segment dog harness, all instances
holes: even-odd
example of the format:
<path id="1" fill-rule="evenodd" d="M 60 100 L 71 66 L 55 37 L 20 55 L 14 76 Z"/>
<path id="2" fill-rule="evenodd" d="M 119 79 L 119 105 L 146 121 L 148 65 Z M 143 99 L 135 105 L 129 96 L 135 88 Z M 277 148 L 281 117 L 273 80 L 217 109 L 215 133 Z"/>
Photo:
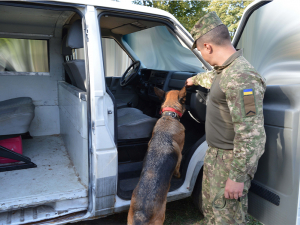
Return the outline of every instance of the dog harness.
<path id="1" fill-rule="evenodd" d="M 161 116 L 162 115 L 172 116 L 170 117 L 177 119 L 179 121 L 182 116 L 182 113 L 175 109 L 170 107 L 166 107 L 164 108 L 160 111 Z"/>

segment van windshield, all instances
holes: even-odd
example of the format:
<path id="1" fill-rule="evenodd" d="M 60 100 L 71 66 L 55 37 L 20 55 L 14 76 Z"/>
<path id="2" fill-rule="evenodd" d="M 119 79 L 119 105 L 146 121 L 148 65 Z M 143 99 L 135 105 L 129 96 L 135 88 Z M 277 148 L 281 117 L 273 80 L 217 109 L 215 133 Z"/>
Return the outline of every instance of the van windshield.
<path id="1" fill-rule="evenodd" d="M 157 26 L 148 29 L 136 32 L 129 34 L 123 36 L 123 41 L 127 43 L 139 59 L 148 69 L 165 70 L 183 71 L 200 72 L 204 71 L 202 64 L 196 56 L 192 52 L 192 51 L 179 42 L 179 41 L 175 36 L 171 34 L 165 26 Z"/>

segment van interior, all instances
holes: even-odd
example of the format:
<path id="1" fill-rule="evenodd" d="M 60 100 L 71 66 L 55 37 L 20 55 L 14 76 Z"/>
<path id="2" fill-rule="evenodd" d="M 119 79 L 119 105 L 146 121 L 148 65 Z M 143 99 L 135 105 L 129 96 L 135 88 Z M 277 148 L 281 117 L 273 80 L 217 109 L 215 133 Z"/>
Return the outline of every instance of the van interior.
<path id="1" fill-rule="evenodd" d="M 0 164 L 0 185 L 1 189 L 0 200 L 0 224 L 21 223 L 37 220 L 46 219 L 86 210 L 88 206 L 88 152 L 87 97 L 85 78 L 78 86 L 71 85 L 65 78 L 68 64 L 72 71 L 73 64 L 82 62 L 75 57 L 73 48 L 61 48 L 64 40 L 68 46 L 83 48 L 82 35 L 80 47 L 74 36 L 71 26 L 82 19 L 76 12 L 20 7 L 1 5 L 0 10 L 0 98 L 0 139 L 22 137 L 23 156 L 29 157 L 36 167 L 24 169 L 13 168 L 21 163 Z M 81 68 L 85 74 L 85 66 Z"/>
<path id="2" fill-rule="evenodd" d="M 35 220 L 48 219 L 63 215 L 88 210 L 88 166 L 88 81 L 85 69 L 85 50 L 81 17 L 75 10 L 57 10 L 30 7 L 26 8 L 13 5 L 0 5 L 0 126 L 5 128 L 0 134 L 0 142 L 9 138 L 21 137 L 23 146 L 22 156 L 29 157 L 33 165 L 25 169 L 16 169 L 19 163 L 0 164 L 0 188 L 0 221 L 4 224 L 15 222 L 24 223 Z M 99 17 L 102 42 L 107 93 L 111 94 L 115 107 L 115 141 L 118 148 L 118 172 L 117 193 L 120 198 L 130 201 L 133 190 L 138 182 L 153 127 L 160 116 L 160 101 L 152 89 L 157 86 L 165 91 L 182 89 L 186 79 L 204 70 L 201 63 L 173 32 L 170 26 L 162 22 L 111 14 L 104 14 Z M 186 111 L 180 120 L 186 129 L 182 163 L 180 168 L 181 179 L 172 178 L 170 191 L 176 190 L 183 184 L 189 162 L 195 150 L 205 139 L 205 88 L 189 88 L 187 92 Z M 168 42 L 172 42 L 174 58 L 164 54 L 170 51 L 161 51 L 163 47 L 168 48 Z M 142 36 L 147 44 L 147 38 L 151 38 L 152 47 L 138 41 Z M 181 57 L 181 64 L 176 63 L 176 56 Z M 193 67 L 187 63 L 195 61 L 198 65 Z"/>
<path id="3" fill-rule="evenodd" d="M 129 18 L 111 14 L 105 14 L 100 17 L 100 22 L 102 42 L 109 40 L 118 44 L 128 56 L 131 60 L 135 54 L 141 61 L 142 66 L 136 66 L 132 64 L 133 68 L 123 74 L 109 74 L 114 72 L 105 64 L 106 83 L 109 90 L 113 93 L 117 110 L 117 121 L 118 170 L 118 181 L 117 192 L 119 197 L 125 200 L 130 200 L 132 193 L 138 182 L 143 165 L 143 160 L 146 153 L 149 141 L 152 135 L 152 131 L 156 122 L 160 117 L 160 108 L 162 103 L 154 93 L 153 88 L 157 87 L 165 91 L 174 90 L 179 90 L 184 87 L 186 79 L 204 70 L 201 68 L 194 68 L 190 65 L 185 65 L 181 67 L 167 66 L 167 60 L 170 56 L 161 52 L 170 52 L 172 48 L 178 48 L 176 54 L 183 53 L 188 54 L 190 53 L 189 57 L 195 57 L 189 49 L 184 47 L 182 43 L 172 34 L 172 30 L 165 24 L 155 21 L 149 21 L 142 19 Z M 206 94 L 206 90 L 200 87 L 196 88 L 188 88 L 186 107 L 187 109 L 180 121 L 185 127 L 185 144 L 182 153 L 183 157 L 180 169 L 181 175 L 179 179 L 174 177 L 171 182 L 170 192 L 176 190 L 183 184 L 189 162 L 194 152 L 200 144 L 204 142 L 205 138 L 205 130 L 204 126 L 205 116 L 205 104 L 195 100 Z M 137 76 L 133 78 L 125 85 L 122 84 L 122 80 L 129 72 L 136 70 Z M 153 64 L 154 59 L 148 59 L 151 51 L 156 52 L 155 57 L 161 59 L 162 63 Z M 104 52 L 106 61 L 113 60 L 106 53 L 104 48 Z M 198 122 L 191 118 L 188 110 L 197 118 Z M 152 47 L 146 48 L 148 43 L 152 43 Z M 182 58 L 181 61 L 184 65 L 186 59 Z M 200 61 L 196 59 L 196 64 L 201 65 Z M 157 51 L 155 50 L 165 48 L 165 51 Z M 171 42 L 170 49 L 166 42 Z"/>

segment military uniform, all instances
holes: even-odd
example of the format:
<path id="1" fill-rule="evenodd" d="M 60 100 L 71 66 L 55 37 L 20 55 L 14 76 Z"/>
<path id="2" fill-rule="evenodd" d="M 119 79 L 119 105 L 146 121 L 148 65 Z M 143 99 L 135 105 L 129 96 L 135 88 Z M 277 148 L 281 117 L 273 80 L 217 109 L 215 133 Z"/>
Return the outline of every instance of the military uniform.
<path id="1" fill-rule="evenodd" d="M 243 215 L 247 213 L 247 193 L 257 168 L 258 161 L 264 151 L 266 138 L 264 127 L 263 108 L 263 99 L 266 87 L 266 82 L 243 56 L 242 50 L 239 50 L 227 59 L 222 66 L 215 66 L 213 70 L 208 72 L 198 74 L 192 78 L 194 85 L 200 85 L 210 90 L 207 103 L 206 124 L 206 137 L 209 148 L 205 155 L 202 188 L 203 208 L 206 224 L 241 224 L 246 223 Z M 198 21 L 192 31 L 195 38 L 194 48 L 197 39 L 215 27 L 220 25 L 220 20 L 214 12 L 206 15 Z M 236 182 L 244 182 L 244 194 L 241 198 L 241 205 L 236 199 L 226 199 L 226 207 L 221 207 L 224 202 L 224 189 L 228 178 Z"/>

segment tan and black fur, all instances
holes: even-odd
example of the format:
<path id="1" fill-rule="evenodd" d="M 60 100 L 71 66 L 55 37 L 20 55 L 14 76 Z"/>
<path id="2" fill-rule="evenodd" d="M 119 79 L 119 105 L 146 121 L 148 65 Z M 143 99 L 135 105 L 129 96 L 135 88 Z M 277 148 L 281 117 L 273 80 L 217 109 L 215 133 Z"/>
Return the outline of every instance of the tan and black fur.
<path id="1" fill-rule="evenodd" d="M 165 215 L 167 196 L 170 186 L 170 182 L 173 174 L 179 178 L 180 174 L 179 170 L 182 157 L 181 151 L 183 150 L 185 135 L 185 128 L 178 120 L 169 116 L 162 116 L 157 122 L 153 130 L 152 137 L 148 145 L 147 153 L 144 160 L 143 169 L 138 183 L 133 192 L 128 217 L 128 225 L 162 225 L 165 219 Z M 158 97 L 163 100 L 162 108 L 167 107 L 171 107 L 182 113 L 185 111 L 184 103 L 186 96 L 185 86 L 181 91 L 173 90 L 166 93 L 161 89 L 155 88 L 155 92 Z"/>

